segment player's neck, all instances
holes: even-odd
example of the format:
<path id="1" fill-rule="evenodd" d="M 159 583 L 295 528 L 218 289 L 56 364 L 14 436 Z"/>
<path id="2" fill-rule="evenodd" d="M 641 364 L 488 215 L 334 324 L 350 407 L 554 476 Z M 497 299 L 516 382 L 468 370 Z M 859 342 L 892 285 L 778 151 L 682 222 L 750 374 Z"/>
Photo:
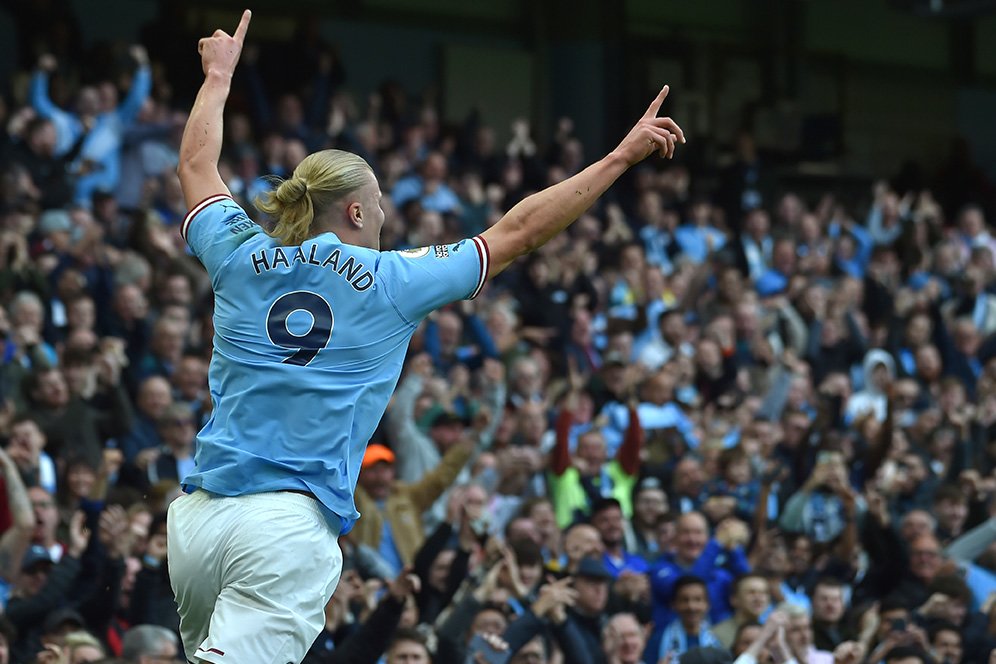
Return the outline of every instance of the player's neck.
<path id="1" fill-rule="evenodd" d="M 330 232 L 335 234 L 338 239 L 344 244 L 374 249 L 379 249 L 378 246 L 371 244 L 368 238 L 364 237 L 362 229 L 350 224 L 344 223 L 332 224 L 334 223 L 322 223 L 317 219 L 313 227 L 314 233 L 312 237 L 316 237 L 319 235 Z"/>

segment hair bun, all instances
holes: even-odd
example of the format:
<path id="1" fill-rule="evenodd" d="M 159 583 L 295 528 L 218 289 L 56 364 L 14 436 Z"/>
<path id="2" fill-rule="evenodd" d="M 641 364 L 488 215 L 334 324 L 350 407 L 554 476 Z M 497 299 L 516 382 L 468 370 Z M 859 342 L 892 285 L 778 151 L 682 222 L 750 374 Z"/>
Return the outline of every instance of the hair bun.
<path id="1" fill-rule="evenodd" d="M 297 177 L 293 177 L 280 183 L 276 191 L 276 199 L 282 203 L 288 205 L 296 203 L 303 199 L 308 192 L 308 182 L 302 178 Z"/>

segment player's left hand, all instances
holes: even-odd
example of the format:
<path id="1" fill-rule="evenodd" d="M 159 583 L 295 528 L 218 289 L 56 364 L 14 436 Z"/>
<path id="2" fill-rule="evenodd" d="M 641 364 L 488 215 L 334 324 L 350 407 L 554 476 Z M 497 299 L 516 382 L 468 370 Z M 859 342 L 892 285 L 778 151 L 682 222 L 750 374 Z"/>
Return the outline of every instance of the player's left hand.
<path id="1" fill-rule="evenodd" d="M 641 118 L 616 148 L 615 153 L 622 157 L 630 167 L 657 152 L 662 158 L 672 158 L 676 143 L 685 143 L 683 131 L 671 118 L 656 116 L 669 92 L 669 86 L 665 85 Z"/>
<path id="2" fill-rule="evenodd" d="M 232 37 L 220 29 L 216 30 L 211 37 L 201 39 L 198 44 L 198 50 L 201 56 L 203 70 L 206 77 L 211 70 L 231 77 L 234 71 L 240 56 L 251 18 L 251 11 L 246 9 Z"/>

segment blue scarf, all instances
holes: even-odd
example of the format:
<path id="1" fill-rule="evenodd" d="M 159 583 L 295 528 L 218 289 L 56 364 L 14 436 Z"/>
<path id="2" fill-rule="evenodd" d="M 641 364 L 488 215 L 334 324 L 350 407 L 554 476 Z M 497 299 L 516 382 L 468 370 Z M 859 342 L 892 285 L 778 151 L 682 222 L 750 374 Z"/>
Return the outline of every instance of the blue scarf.
<path id="1" fill-rule="evenodd" d="M 669 652 L 673 655 L 681 655 L 689 649 L 688 638 L 679 618 L 675 619 L 665 628 L 662 637 L 658 656 L 662 661 Z M 697 636 L 698 640 L 697 647 L 724 647 L 720 641 L 710 631 L 710 625 L 708 621 L 704 621 Z"/>

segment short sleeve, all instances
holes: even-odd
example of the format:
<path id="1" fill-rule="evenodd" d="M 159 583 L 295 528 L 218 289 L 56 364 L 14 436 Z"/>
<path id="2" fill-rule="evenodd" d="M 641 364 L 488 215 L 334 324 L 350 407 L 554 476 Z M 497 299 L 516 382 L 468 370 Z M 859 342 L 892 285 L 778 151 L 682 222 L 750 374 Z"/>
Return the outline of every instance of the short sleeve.
<path id="1" fill-rule="evenodd" d="M 248 217 L 244 210 L 228 195 L 219 194 L 206 199 L 191 209 L 182 222 L 181 235 L 213 278 L 218 269 L 237 247 L 249 237 L 261 231 L 260 227 Z"/>
<path id="2" fill-rule="evenodd" d="M 413 323 L 419 322 L 435 309 L 460 299 L 474 299 L 482 289 L 487 276 L 490 258 L 487 243 L 483 238 L 477 236 L 453 244 L 437 245 L 400 251 L 384 252 L 378 266 L 378 281 L 403 317 Z"/>

